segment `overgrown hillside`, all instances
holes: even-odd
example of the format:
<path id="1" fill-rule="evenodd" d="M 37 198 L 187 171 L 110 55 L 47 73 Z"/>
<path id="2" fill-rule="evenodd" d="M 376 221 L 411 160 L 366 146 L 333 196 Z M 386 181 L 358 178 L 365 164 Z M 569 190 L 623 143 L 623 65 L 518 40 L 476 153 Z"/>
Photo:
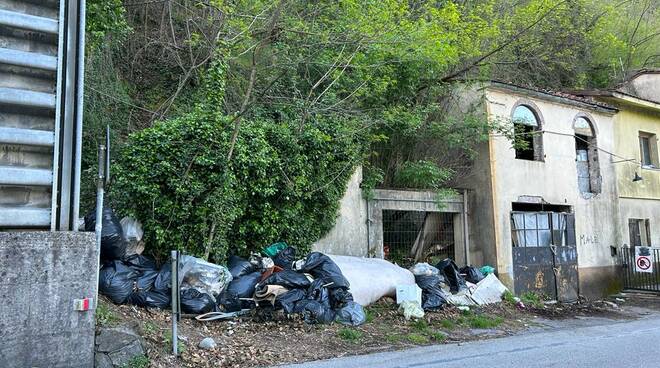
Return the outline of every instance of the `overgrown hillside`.
<path id="1" fill-rule="evenodd" d="M 87 84 L 85 106 L 83 208 L 93 208 L 96 147 L 107 123 L 112 129 L 113 182 L 109 201 L 123 214 L 133 214 L 145 223 L 149 248 L 157 254 L 175 248 L 221 260 L 228 251 L 242 253 L 282 239 L 304 249 L 331 228 L 345 184 L 356 166 L 364 163 L 367 175 L 365 187 L 380 185 L 430 188 L 441 191 L 466 171 L 475 156 L 475 148 L 493 128 L 478 114 L 453 117 L 445 113 L 455 101 L 450 92 L 455 83 L 494 79 L 555 89 L 612 86 L 634 69 L 660 66 L 659 6 L 656 1 L 543 0 L 411 1 L 378 0 L 303 1 L 217 0 L 89 0 L 88 9 Z"/>

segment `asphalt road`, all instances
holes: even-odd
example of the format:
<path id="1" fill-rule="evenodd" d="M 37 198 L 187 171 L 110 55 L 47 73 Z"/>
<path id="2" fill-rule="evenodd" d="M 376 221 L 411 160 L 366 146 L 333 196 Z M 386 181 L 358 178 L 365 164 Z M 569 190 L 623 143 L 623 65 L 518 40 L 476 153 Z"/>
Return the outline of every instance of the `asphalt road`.
<path id="1" fill-rule="evenodd" d="M 655 314 L 638 320 L 628 321 L 613 321 L 605 325 L 561 329 L 544 332 L 528 333 L 509 337 L 465 343 L 430 346 L 395 352 L 380 353 L 286 366 L 293 368 L 399 368 L 447 368 L 451 367 L 472 368 L 517 367 L 531 368 L 536 367 L 595 367 L 599 368 L 612 367 L 642 367 L 647 368 L 660 367 L 660 315 Z"/>

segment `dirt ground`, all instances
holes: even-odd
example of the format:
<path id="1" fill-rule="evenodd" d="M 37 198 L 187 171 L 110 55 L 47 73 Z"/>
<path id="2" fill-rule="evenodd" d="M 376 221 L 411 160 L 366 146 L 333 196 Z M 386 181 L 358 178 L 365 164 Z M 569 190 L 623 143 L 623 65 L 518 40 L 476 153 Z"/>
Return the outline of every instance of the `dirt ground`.
<path id="1" fill-rule="evenodd" d="M 229 321 L 199 322 L 193 319 L 184 319 L 179 323 L 180 349 L 182 353 L 177 360 L 171 354 L 171 321 L 168 311 L 152 310 L 126 305 L 118 307 L 103 297 L 97 318 L 99 326 L 128 325 L 140 333 L 145 339 L 148 359 L 144 359 L 131 368 L 154 367 L 259 367 L 402 349 L 422 345 L 459 342 L 505 336 L 519 332 L 533 325 L 535 318 L 556 319 L 570 318 L 578 316 L 599 316 L 609 318 L 632 318 L 611 302 L 581 302 L 573 304 L 546 304 L 542 302 L 529 303 L 522 309 L 511 302 L 472 308 L 468 311 L 462 311 L 452 306 L 438 312 L 427 312 L 423 319 L 416 321 L 407 321 L 398 313 L 394 301 L 387 298 L 367 308 L 367 323 L 358 327 L 347 327 L 336 323 L 329 325 L 307 325 L 298 316 L 288 317 L 279 312 L 271 313 L 255 313 Z M 201 350 L 197 345 L 204 337 L 211 337 L 218 343 L 214 350 Z M 646 308 L 660 308 L 658 300 L 645 301 L 634 298 L 635 302 Z M 634 303 L 629 298 L 615 303 Z"/>

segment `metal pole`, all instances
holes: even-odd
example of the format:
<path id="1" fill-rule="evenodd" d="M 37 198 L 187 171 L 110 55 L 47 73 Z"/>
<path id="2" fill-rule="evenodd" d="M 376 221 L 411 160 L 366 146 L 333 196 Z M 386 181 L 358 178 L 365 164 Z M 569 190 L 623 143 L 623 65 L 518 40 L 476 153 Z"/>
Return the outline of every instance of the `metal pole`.
<path id="1" fill-rule="evenodd" d="M 463 214 L 462 212 L 463 220 L 463 233 L 464 247 L 465 265 L 470 267 L 469 244 L 468 218 L 468 202 L 467 198 L 468 190 L 463 190 Z"/>
<path id="2" fill-rule="evenodd" d="M 171 299 L 172 317 L 171 315 L 172 323 L 172 349 L 174 355 L 178 357 L 178 339 L 177 322 L 179 318 L 180 311 L 179 310 L 179 293 L 178 270 L 178 251 L 171 251 Z"/>
<path id="3" fill-rule="evenodd" d="M 105 171 L 106 170 L 105 165 L 106 161 L 105 157 L 106 153 L 106 147 L 103 145 L 99 145 L 98 152 L 98 168 L 97 187 L 96 210 L 95 224 L 96 248 L 98 256 L 96 277 L 97 281 L 96 285 L 98 285 L 99 281 L 101 242 L 102 232 L 102 220 L 104 197 Z M 95 300 L 98 301 L 98 286 Z"/>

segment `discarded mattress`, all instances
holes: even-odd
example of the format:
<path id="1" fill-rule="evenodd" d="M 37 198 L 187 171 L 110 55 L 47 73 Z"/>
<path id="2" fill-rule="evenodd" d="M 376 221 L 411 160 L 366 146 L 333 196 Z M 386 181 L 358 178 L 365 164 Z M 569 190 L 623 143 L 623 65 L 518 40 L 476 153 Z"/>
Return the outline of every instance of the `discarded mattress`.
<path id="1" fill-rule="evenodd" d="M 352 293 L 354 301 L 363 306 L 367 306 L 386 296 L 390 296 L 394 297 L 396 294 L 396 287 L 400 285 L 415 285 L 415 277 L 410 271 L 382 259 L 345 256 L 332 255 L 328 255 L 339 267 L 341 272 L 348 281 L 350 285 L 349 291 Z"/>

